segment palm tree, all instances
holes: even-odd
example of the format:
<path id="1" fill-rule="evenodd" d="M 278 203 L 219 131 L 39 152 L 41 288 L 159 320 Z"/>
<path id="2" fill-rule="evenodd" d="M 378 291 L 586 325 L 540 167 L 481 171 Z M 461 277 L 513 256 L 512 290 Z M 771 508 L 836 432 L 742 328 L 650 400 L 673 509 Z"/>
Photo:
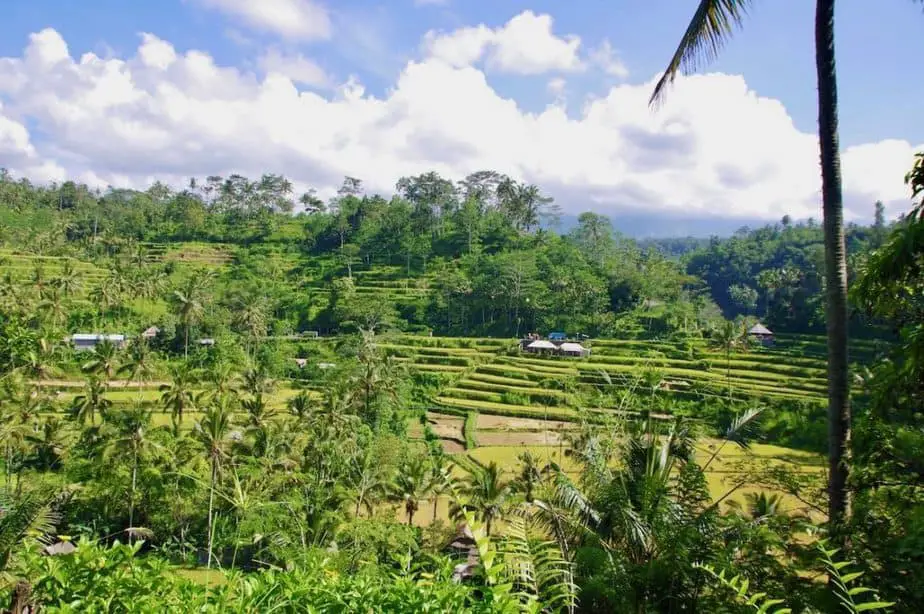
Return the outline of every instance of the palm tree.
<path id="1" fill-rule="evenodd" d="M 203 291 L 208 278 L 206 276 L 194 275 L 187 279 L 183 285 L 172 292 L 171 301 L 176 314 L 184 328 L 184 356 L 188 358 L 189 335 L 191 327 L 200 320 L 204 312 L 204 302 Z"/>
<path id="2" fill-rule="evenodd" d="M 79 290 L 81 284 L 80 277 L 74 266 L 72 259 L 66 259 L 63 265 L 61 272 L 54 281 L 56 286 L 60 288 L 65 298 L 69 298 Z"/>
<path id="3" fill-rule="evenodd" d="M 209 497 L 207 526 L 208 554 L 207 568 L 210 568 L 213 556 L 214 502 L 215 491 L 222 463 L 226 456 L 227 437 L 231 427 L 231 409 L 225 397 L 219 397 L 207 411 L 201 420 L 196 423 L 194 431 L 194 437 L 200 444 L 210 465 Z"/>
<path id="4" fill-rule="evenodd" d="M 781 493 L 768 493 L 764 491 L 756 493 L 746 493 L 744 496 L 744 503 L 733 500 L 728 502 L 728 506 L 740 514 L 756 521 L 769 518 L 773 518 L 784 513 L 783 510 L 783 499 Z"/>
<path id="5" fill-rule="evenodd" d="M 91 376 L 87 380 L 83 394 L 75 396 L 72 402 L 70 410 L 70 417 L 75 420 L 82 426 L 88 419 L 91 425 L 94 423 L 96 414 L 98 414 L 104 417 L 109 408 L 112 406 L 112 402 L 104 397 L 105 390 L 104 386 L 97 377 Z"/>
<path id="6" fill-rule="evenodd" d="M 400 465 L 391 485 L 391 494 L 393 499 L 403 502 L 408 526 L 412 526 L 415 513 L 419 510 L 420 501 L 426 498 L 432 484 L 430 468 L 424 457 L 417 456 L 405 461 Z"/>
<path id="7" fill-rule="evenodd" d="M 46 471 L 53 471 L 59 468 L 62 460 L 68 448 L 68 433 L 65 429 L 65 425 L 57 417 L 51 416 L 44 419 L 39 426 L 38 430 L 27 435 L 26 440 L 32 447 L 32 463 L 36 468 Z"/>
<path id="8" fill-rule="evenodd" d="M 297 422 L 302 423 L 308 420 L 314 410 L 315 405 L 312 399 L 307 393 L 303 391 L 288 401 L 287 406 L 289 414 L 295 417 Z"/>
<path id="9" fill-rule="evenodd" d="M 57 371 L 55 364 L 57 348 L 45 338 L 39 338 L 32 349 L 27 352 L 24 358 L 24 363 L 21 370 L 25 372 L 29 377 L 41 380 L 47 379 L 53 376 Z"/>
<path id="10" fill-rule="evenodd" d="M 67 316 L 67 310 L 62 299 L 61 292 L 58 286 L 45 287 L 41 294 L 41 300 L 35 308 L 41 313 L 51 318 L 52 324 L 56 326 L 60 324 Z"/>
<path id="11" fill-rule="evenodd" d="M 460 492 L 467 498 L 463 508 L 473 511 L 479 519 L 485 523 L 486 535 L 490 536 L 493 522 L 501 516 L 513 491 L 511 484 L 503 480 L 503 473 L 495 461 L 491 461 L 487 466 L 471 458 L 473 465 L 466 468 L 469 474 L 463 478 Z"/>
<path id="12" fill-rule="evenodd" d="M 117 358 L 117 348 L 107 339 L 105 339 L 94 347 L 91 354 L 91 358 L 82 365 L 81 370 L 85 373 L 96 375 L 101 375 L 107 382 L 112 379 L 115 373 L 118 369 Z"/>
<path id="13" fill-rule="evenodd" d="M 714 330 L 710 340 L 714 346 L 724 351 L 726 360 L 726 370 L 729 401 L 732 396 L 731 373 L 731 352 L 742 343 L 742 336 L 741 331 L 733 321 L 724 321 L 722 325 Z"/>
<path id="14" fill-rule="evenodd" d="M 117 372 L 126 374 L 129 380 L 135 382 L 138 390 L 138 395 L 139 403 L 143 396 L 143 383 L 152 378 L 156 370 L 153 356 L 146 339 L 140 335 L 130 347 L 128 360 L 118 368 Z"/>
<path id="15" fill-rule="evenodd" d="M 528 450 L 517 456 L 520 463 L 520 470 L 515 481 L 516 488 L 522 492 L 527 503 L 532 503 L 535 489 L 542 477 L 542 472 L 538 464 L 538 459 Z"/>
<path id="16" fill-rule="evenodd" d="M 114 422 L 115 436 L 108 444 L 104 455 L 130 456 L 131 462 L 131 483 L 129 497 L 129 510 L 128 529 L 130 542 L 135 532 L 134 515 L 136 502 L 137 482 L 138 471 L 142 455 L 154 444 L 147 436 L 151 418 L 151 412 L 139 405 L 121 412 L 108 414 L 107 418 Z"/>
<path id="17" fill-rule="evenodd" d="M 194 406 L 196 398 L 193 388 L 197 381 L 194 371 L 186 363 L 170 366 L 170 383 L 160 385 L 161 401 L 165 410 L 170 410 L 173 420 L 178 424 L 182 424 L 183 417 L 187 410 Z"/>
<path id="18" fill-rule="evenodd" d="M 354 517 L 359 517 L 361 508 L 365 507 L 369 516 L 371 517 L 375 503 L 387 494 L 388 486 L 388 479 L 382 467 L 374 456 L 369 450 L 365 449 L 351 459 L 350 466 L 349 478 L 355 498 Z"/>
<path id="19" fill-rule="evenodd" d="M 815 29 L 815 53 L 818 93 L 819 136 L 821 160 L 823 225 L 824 229 L 826 308 L 828 346 L 828 471 L 828 519 L 835 528 L 843 526 L 849 514 L 850 499 L 847 487 L 851 422 L 849 398 L 848 357 L 847 271 L 838 131 L 838 108 L 834 40 L 835 0 L 816 0 Z M 701 0 L 664 74 L 658 82 L 651 97 L 652 104 L 664 98 L 668 86 L 682 70 L 695 70 L 701 60 L 715 57 L 721 45 L 742 22 L 749 0 Z"/>

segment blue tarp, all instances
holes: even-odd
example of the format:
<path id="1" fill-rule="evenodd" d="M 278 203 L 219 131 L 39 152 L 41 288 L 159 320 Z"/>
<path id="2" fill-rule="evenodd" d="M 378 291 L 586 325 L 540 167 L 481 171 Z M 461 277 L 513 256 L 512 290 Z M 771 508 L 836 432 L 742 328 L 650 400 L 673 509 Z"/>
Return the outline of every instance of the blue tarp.
<path id="1" fill-rule="evenodd" d="M 567 337 L 565 333 L 563 332 L 551 332 L 553 333 L 549 333 L 548 338 L 550 340 L 565 340 Z"/>

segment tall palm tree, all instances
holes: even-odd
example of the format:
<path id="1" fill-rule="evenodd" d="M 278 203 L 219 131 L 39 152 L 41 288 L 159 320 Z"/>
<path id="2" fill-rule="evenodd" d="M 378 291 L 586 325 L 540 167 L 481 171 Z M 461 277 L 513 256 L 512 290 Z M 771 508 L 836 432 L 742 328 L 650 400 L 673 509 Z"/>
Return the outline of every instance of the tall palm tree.
<path id="1" fill-rule="evenodd" d="M 829 522 L 835 527 L 841 527 L 848 517 L 850 501 L 847 487 L 851 422 L 851 411 L 849 401 L 847 307 L 847 273 L 838 131 L 838 107 L 834 39 L 834 18 L 835 0 L 816 0 L 815 29 L 815 52 L 818 98 L 819 133 L 821 161 L 823 225 L 824 229 L 826 308 L 828 347 L 828 459 L 829 463 L 828 504 Z M 669 85 L 681 71 L 694 71 L 702 60 L 714 58 L 722 45 L 740 25 L 751 0 L 701 0 L 667 68 L 650 96 L 653 103 L 663 99 Z"/>
<path id="2" fill-rule="evenodd" d="M 50 318 L 53 325 L 58 326 L 66 319 L 68 314 L 63 299 L 61 290 L 58 286 L 54 285 L 45 288 L 41 294 L 41 299 L 35 308 L 42 314 Z"/>
<path id="3" fill-rule="evenodd" d="M 54 281 L 56 286 L 60 288 L 65 298 L 69 298 L 79 290 L 81 283 L 79 272 L 78 274 L 71 259 L 67 259 L 64 263 L 61 271 Z"/>
<path id="4" fill-rule="evenodd" d="M 184 328 L 184 356 L 188 358 L 189 335 L 191 327 L 198 323 L 204 312 L 204 288 L 208 278 L 206 276 L 192 275 L 179 288 L 175 289 L 171 297 L 171 302 L 176 314 Z"/>
<path id="5" fill-rule="evenodd" d="M 742 336 L 741 331 L 735 323 L 731 321 L 724 321 L 721 325 L 714 330 L 710 339 L 712 345 L 724 352 L 726 360 L 726 368 L 727 382 L 729 401 L 732 397 L 731 372 L 731 352 L 742 343 Z"/>
<path id="6" fill-rule="evenodd" d="M 490 536 L 493 522 L 501 517 L 513 492 L 512 484 L 503 479 L 503 472 L 494 460 L 487 465 L 473 460 L 473 466 L 467 468 L 469 474 L 462 479 L 462 485 L 460 491 L 466 498 L 466 503 L 461 507 L 474 511 L 477 517 L 485 523 L 486 535 Z"/>
<path id="7" fill-rule="evenodd" d="M 424 457 L 414 457 L 402 463 L 399 467 L 391 486 L 391 495 L 393 499 L 403 502 L 408 526 L 412 526 L 415 513 L 419 510 L 421 500 L 427 497 L 432 482 L 430 468 Z"/>
<path id="8" fill-rule="evenodd" d="M 111 380 L 118 369 L 118 351 L 114 344 L 107 340 L 103 340 L 94 347 L 91 353 L 90 359 L 81 366 L 81 370 L 85 373 L 101 376 L 107 381 Z"/>
<path id="9" fill-rule="evenodd" d="M 126 375 L 130 381 L 134 381 L 137 387 L 139 403 L 143 396 L 143 387 L 144 383 L 152 378 L 156 371 L 153 355 L 149 348 L 147 340 L 143 336 L 139 336 L 131 345 L 128 355 L 128 359 L 118 368 L 117 372 Z"/>
<path id="10" fill-rule="evenodd" d="M 349 479 L 355 499 L 354 516 L 358 518 L 362 507 L 366 508 L 368 515 L 372 516 L 375 503 L 387 494 L 388 486 L 388 479 L 382 467 L 369 449 L 364 449 L 357 455 L 351 458 L 350 463 Z"/>
<path id="11" fill-rule="evenodd" d="M 177 424 L 181 424 L 186 411 L 194 406 L 196 398 L 193 388 L 197 381 L 194 371 L 185 363 L 170 367 L 171 382 L 160 386 L 161 396 L 160 400 L 166 410 L 170 411 L 173 419 Z"/>
<path id="12" fill-rule="evenodd" d="M 207 569 L 211 566 L 213 553 L 214 513 L 214 498 L 220 470 L 223 462 L 226 457 L 227 438 L 231 427 L 231 408 L 227 401 L 227 397 L 219 397 L 207 411 L 201 420 L 196 423 L 194 431 L 194 436 L 201 446 L 210 465 L 209 497 L 207 526 L 208 554 Z"/>
<path id="13" fill-rule="evenodd" d="M 290 399 L 287 403 L 287 409 L 290 415 L 294 417 L 298 423 L 302 423 L 306 422 L 313 412 L 315 408 L 315 404 L 311 397 L 306 392 L 302 391 L 296 396 Z"/>
<path id="14" fill-rule="evenodd" d="M 114 425 L 115 437 L 108 443 L 105 454 L 109 456 L 129 456 L 131 461 L 131 482 L 129 494 L 129 516 L 128 521 L 129 541 L 135 533 L 134 516 L 136 503 L 137 481 L 138 472 L 142 456 L 151 447 L 155 445 L 148 435 L 151 418 L 151 412 L 140 405 L 136 405 L 130 409 L 107 416 Z"/>
<path id="15" fill-rule="evenodd" d="M 109 408 L 112 406 L 112 402 L 104 397 L 105 388 L 101 381 L 95 376 L 91 376 L 87 380 L 85 387 L 84 392 L 73 399 L 70 410 L 70 417 L 75 420 L 82 426 L 89 419 L 91 426 L 94 422 L 97 414 L 104 417 Z"/>

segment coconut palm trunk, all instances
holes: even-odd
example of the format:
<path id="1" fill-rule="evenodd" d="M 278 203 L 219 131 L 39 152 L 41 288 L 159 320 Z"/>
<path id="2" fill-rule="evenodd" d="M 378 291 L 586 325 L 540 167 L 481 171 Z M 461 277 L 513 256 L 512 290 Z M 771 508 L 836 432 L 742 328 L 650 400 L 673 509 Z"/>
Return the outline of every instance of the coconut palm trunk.
<path id="1" fill-rule="evenodd" d="M 826 315 L 828 346 L 829 498 L 829 521 L 835 532 L 848 520 L 850 510 L 848 489 L 849 455 L 851 420 L 849 393 L 847 337 L 847 278 L 838 133 L 838 121 L 834 29 L 835 0 L 816 0 L 815 37 L 818 98 L 819 136 L 822 177 L 822 193 L 825 263 Z M 747 9 L 754 0 L 701 0 L 666 70 L 657 84 L 651 97 L 652 104 L 664 99 L 668 85 L 684 70 L 695 70 L 703 59 L 710 60 L 716 56 L 722 45 L 742 22 Z"/>
<path id="2" fill-rule="evenodd" d="M 217 478 L 217 460 L 213 457 L 211 461 L 211 473 L 209 495 L 207 527 L 207 569 L 211 568 L 213 553 L 213 519 L 214 501 L 215 485 Z"/>
<path id="3" fill-rule="evenodd" d="M 849 397 L 847 325 L 847 275 L 839 146 L 836 71 L 834 43 L 834 0 L 817 0 L 815 35 L 818 94 L 819 135 L 821 156 L 826 300 L 826 314 L 828 345 L 828 376 L 829 500 L 828 511 L 829 521 L 835 530 L 843 525 L 849 514 L 849 495 L 847 487 L 851 422 Z"/>

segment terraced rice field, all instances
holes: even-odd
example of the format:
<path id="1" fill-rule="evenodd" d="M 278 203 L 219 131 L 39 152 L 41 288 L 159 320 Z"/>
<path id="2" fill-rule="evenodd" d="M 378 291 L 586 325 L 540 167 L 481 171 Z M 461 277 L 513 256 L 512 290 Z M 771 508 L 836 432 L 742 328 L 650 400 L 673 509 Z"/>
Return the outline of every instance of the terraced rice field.
<path id="1" fill-rule="evenodd" d="M 434 409 L 549 419 L 575 420 L 582 409 L 597 412 L 634 410 L 639 408 L 624 406 L 624 390 L 670 398 L 707 401 L 713 397 L 767 403 L 783 400 L 823 406 L 827 388 L 823 337 L 783 335 L 775 347 L 732 352 L 727 359 L 723 352 L 709 348 L 705 343 L 676 343 L 633 340 L 599 340 L 591 342 L 592 357 L 582 359 L 532 355 L 517 352 L 515 340 L 418 337 L 397 337 L 382 345 L 388 352 L 418 371 L 436 371 L 454 375 L 432 400 Z M 871 358 L 877 350 L 874 343 L 857 341 L 851 349 L 854 359 Z"/>

